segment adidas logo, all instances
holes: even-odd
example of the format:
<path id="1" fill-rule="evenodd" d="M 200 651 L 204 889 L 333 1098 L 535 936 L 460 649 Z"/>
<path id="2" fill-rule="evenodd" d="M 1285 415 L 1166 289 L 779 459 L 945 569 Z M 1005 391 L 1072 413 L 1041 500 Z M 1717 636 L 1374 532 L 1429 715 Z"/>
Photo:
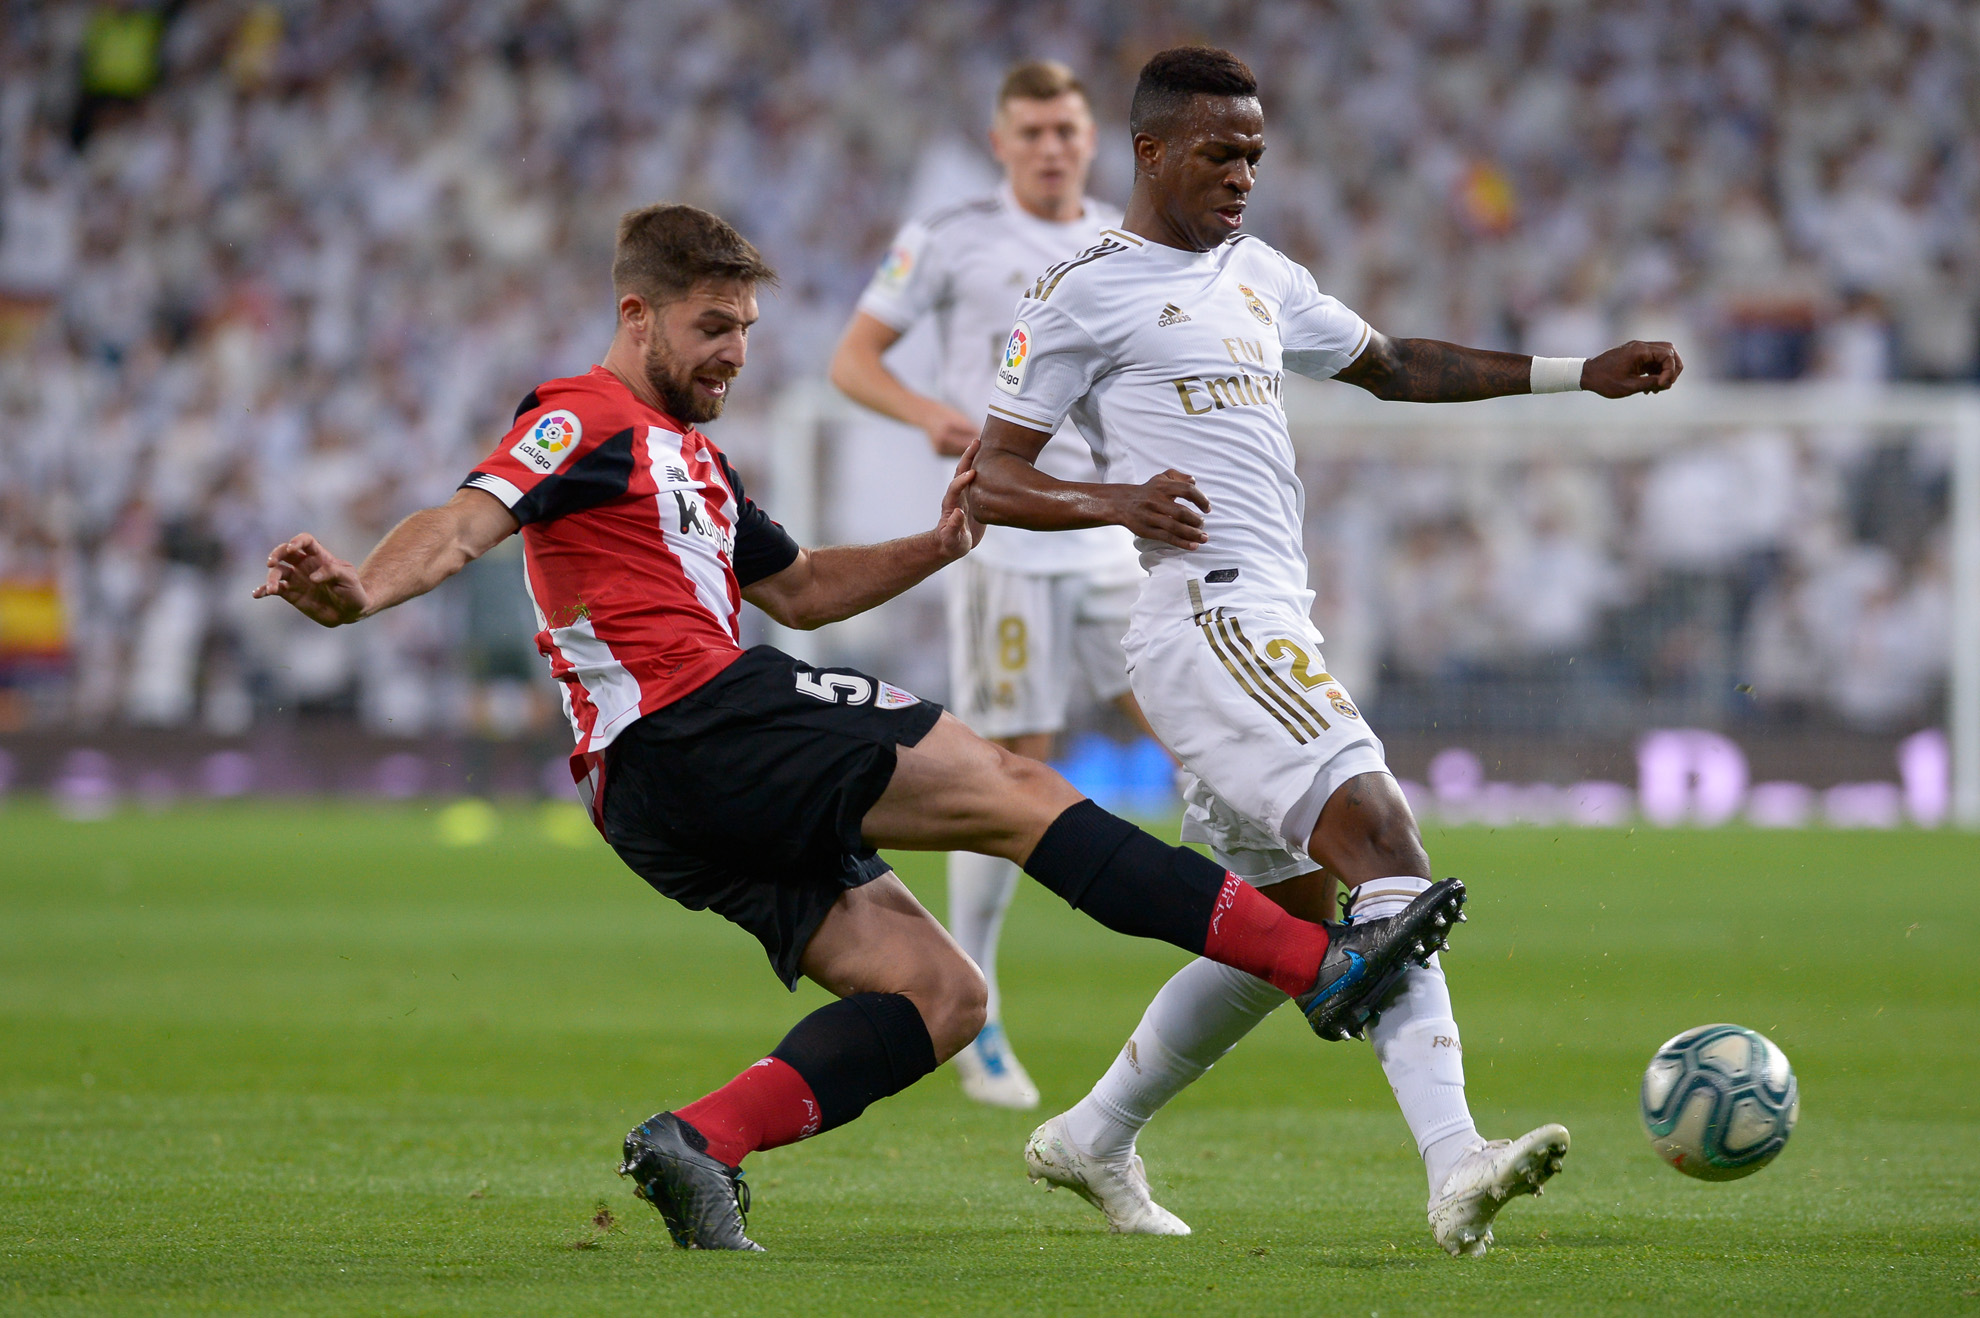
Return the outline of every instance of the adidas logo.
<path id="1" fill-rule="evenodd" d="M 1166 327 L 1179 323 L 1190 321 L 1191 317 L 1173 303 L 1165 303 L 1158 320 L 1158 327 Z"/>

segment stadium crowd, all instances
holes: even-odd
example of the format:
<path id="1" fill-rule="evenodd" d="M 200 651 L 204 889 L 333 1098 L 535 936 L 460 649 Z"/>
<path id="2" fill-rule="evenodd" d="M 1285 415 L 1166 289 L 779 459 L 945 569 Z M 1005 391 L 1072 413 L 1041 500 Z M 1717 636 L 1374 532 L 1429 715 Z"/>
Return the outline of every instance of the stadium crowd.
<path id="1" fill-rule="evenodd" d="M 779 387 L 815 378 L 905 206 L 973 169 L 995 81 L 1013 58 L 1052 55 L 1084 71 L 1103 130 L 1094 191 L 1126 198 L 1125 97 L 1142 56 L 1184 38 L 1230 46 L 1253 63 L 1266 90 L 1271 150 L 1248 223 L 1382 329 L 1554 355 L 1585 355 L 1624 337 L 1672 339 L 1696 377 L 1973 380 L 1980 362 L 1980 11 L 1960 0 L 1388 0 L 1384 3 L 811 3 L 807 0 L 310 0 L 73 4 L 0 0 L 0 708 L 0 726 L 142 724 L 240 731 L 276 708 L 350 710 L 381 731 L 540 726 L 551 717 L 509 558 L 481 565 L 456 589 L 346 632 L 247 600 L 269 544 L 303 526 L 356 553 L 408 510 L 446 497 L 537 379 L 583 369 L 611 336 L 605 273 L 617 213 L 658 197 L 698 202 L 731 218 L 781 271 L 734 415 L 716 431 L 760 481 L 762 418 Z M 1872 435 L 1755 432 L 1620 469 L 1561 463 L 1501 470 L 1482 487 L 1439 470 L 1314 460 L 1309 508 L 1321 614 L 1337 670 L 1393 718 L 1520 689 L 1503 707 L 1593 708 L 1540 693 L 1571 689 L 1621 708 L 1648 692 L 1755 692 L 1725 712 L 1894 728 L 1929 715 L 1944 672 L 1948 602 L 1944 459 L 1933 446 Z"/>

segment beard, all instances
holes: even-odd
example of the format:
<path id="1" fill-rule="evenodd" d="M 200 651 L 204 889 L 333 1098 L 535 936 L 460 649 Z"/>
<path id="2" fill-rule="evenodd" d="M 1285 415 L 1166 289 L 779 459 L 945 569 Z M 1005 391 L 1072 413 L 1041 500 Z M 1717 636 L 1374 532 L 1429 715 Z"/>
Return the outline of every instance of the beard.
<path id="1" fill-rule="evenodd" d="M 661 401 L 663 410 L 676 419 L 692 425 L 719 418 L 726 401 L 726 395 L 709 398 L 697 394 L 694 384 L 695 368 L 674 355 L 656 336 L 649 346 L 644 365 L 648 382 Z"/>

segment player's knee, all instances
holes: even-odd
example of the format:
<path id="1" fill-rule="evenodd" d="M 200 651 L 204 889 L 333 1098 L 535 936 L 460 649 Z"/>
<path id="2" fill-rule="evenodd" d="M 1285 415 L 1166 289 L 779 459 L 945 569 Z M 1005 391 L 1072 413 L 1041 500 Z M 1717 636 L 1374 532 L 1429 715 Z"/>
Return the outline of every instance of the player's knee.
<path id="1" fill-rule="evenodd" d="M 997 776 L 1008 800 L 1035 804 L 1038 808 L 1050 811 L 1052 816 L 1081 799 L 1079 793 L 1055 770 L 1040 761 L 998 748 Z"/>
<path id="2" fill-rule="evenodd" d="M 1396 806 L 1374 812 L 1367 825 L 1366 845 L 1369 852 L 1384 868 L 1384 875 L 1428 875 L 1428 857 L 1417 825 L 1407 806 L 1398 800 Z"/>
<path id="3" fill-rule="evenodd" d="M 945 1061 L 970 1043 L 982 1029 L 987 1019 L 988 991 L 983 974 L 967 956 L 957 953 L 950 964 L 945 964 L 938 979 L 916 996 L 938 1061 Z"/>
<path id="4" fill-rule="evenodd" d="M 1382 877 L 1402 875 L 1429 877 L 1428 858 L 1415 819 L 1399 789 L 1387 775 L 1370 775 L 1353 780 L 1357 791 L 1336 793 L 1340 809 L 1332 801 L 1315 831 L 1311 853 L 1351 885 Z"/>

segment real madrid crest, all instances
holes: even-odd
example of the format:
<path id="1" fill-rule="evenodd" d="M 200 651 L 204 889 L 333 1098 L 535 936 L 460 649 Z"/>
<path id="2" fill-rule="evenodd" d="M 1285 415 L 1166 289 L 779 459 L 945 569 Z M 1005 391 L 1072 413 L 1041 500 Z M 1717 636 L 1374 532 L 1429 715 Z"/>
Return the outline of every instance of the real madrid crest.
<path id="1" fill-rule="evenodd" d="M 1253 290 L 1245 285 L 1239 283 L 1238 288 L 1245 298 L 1249 310 L 1260 322 L 1266 325 L 1274 324 L 1272 314 Z"/>
<path id="2" fill-rule="evenodd" d="M 1349 700 L 1341 689 L 1337 687 L 1329 687 L 1324 693 L 1334 708 L 1345 717 L 1358 720 L 1360 716 L 1357 709 Z"/>

